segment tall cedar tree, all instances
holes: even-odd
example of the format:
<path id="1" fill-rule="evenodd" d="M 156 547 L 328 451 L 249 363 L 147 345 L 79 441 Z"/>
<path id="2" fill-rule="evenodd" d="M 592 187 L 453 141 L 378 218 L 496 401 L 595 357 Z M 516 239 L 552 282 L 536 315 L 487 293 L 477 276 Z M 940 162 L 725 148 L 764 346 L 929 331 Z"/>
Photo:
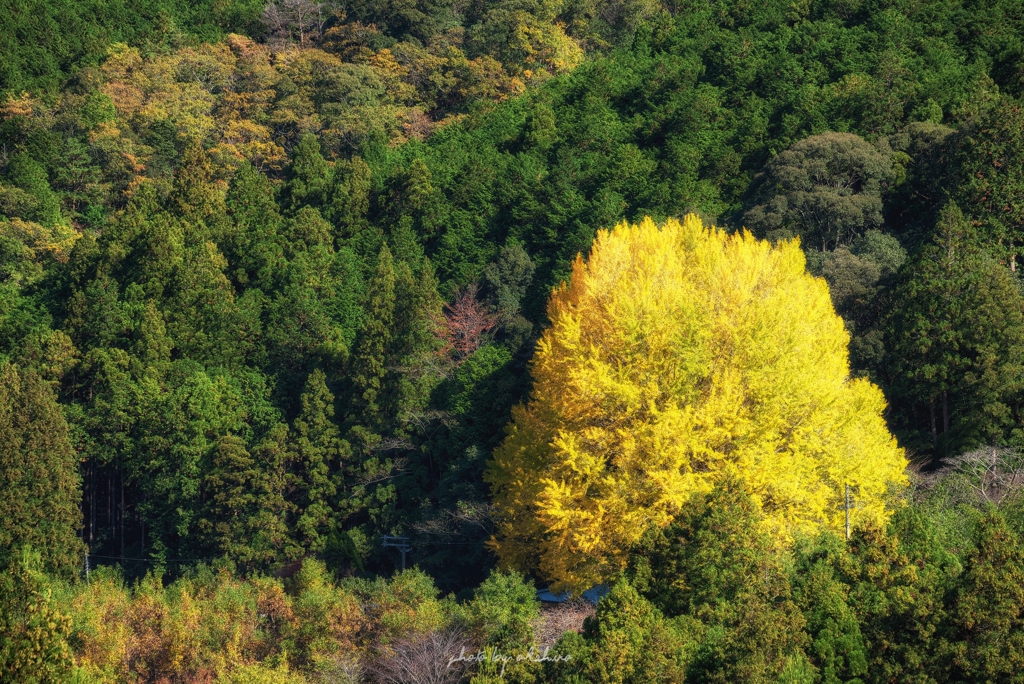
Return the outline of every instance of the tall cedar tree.
<path id="1" fill-rule="evenodd" d="M 986 244 L 1000 259 L 1015 268 L 1018 256 L 1024 247 L 1024 166 L 1020 163 L 1024 150 L 1024 109 L 1020 100 L 1004 96 L 995 104 L 964 125 L 950 140 L 949 150 L 950 172 L 944 175 L 945 186 L 951 190 L 954 197 L 976 222 Z"/>
<path id="2" fill-rule="evenodd" d="M 38 553 L 25 546 L 0 565 L 0 666 L 0 680 L 12 684 L 56 684 L 69 681 L 73 662 L 68 640 L 72 630 L 71 618 L 61 610 L 52 592 L 52 582 L 43 569 L 43 563 Z"/>
<path id="3" fill-rule="evenodd" d="M 849 604 L 854 607 L 868 654 L 868 681 L 933 681 L 943 679 L 942 666 L 938 656 L 940 631 L 946 619 L 945 597 L 959 570 L 959 565 L 939 543 L 935 533 L 915 511 L 904 509 L 899 512 L 888 530 L 869 524 L 856 530 L 849 544 L 849 552 L 838 559 L 838 576 L 849 588 Z"/>
<path id="4" fill-rule="evenodd" d="M 301 399 L 301 414 L 294 422 L 296 460 L 299 473 L 299 496 L 297 516 L 295 527 L 304 548 L 321 552 L 334 523 L 331 502 L 337 491 L 337 486 L 332 474 L 342 469 L 342 461 L 348 452 L 346 443 L 341 440 L 339 431 L 333 420 L 334 414 L 334 396 L 327 387 L 325 373 L 317 368 L 309 377 Z"/>
<path id="5" fill-rule="evenodd" d="M 82 563 L 82 544 L 77 536 L 82 520 L 80 508 L 81 488 L 77 456 L 69 439 L 68 425 L 51 386 L 32 369 L 21 369 L 8 362 L 0 364 L 0 480 L 3 484 L 3 494 L 0 498 L 0 549 L 13 550 L 27 544 L 38 550 L 48 571 L 70 576 Z"/>
<path id="6" fill-rule="evenodd" d="M 893 391 L 918 411 L 917 424 L 929 425 L 934 447 L 943 436 L 946 453 L 1005 438 L 1016 421 L 1015 407 L 1024 376 L 1024 300 L 1009 269 L 996 263 L 981 249 L 967 220 L 955 204 L 948 204 L 941 212 L 933 244 L 926 246 L 893 297 L 901 304 L 893 309 L 887 327 Z"/>
<path id="7" fill-rule="evenodd" d="M 814 540 L 806 540 L 796 548 L 796 562 L 791 577 L 794 599 L 804 616 L 810 640 L 806 651 L 819 672 L 822 684 L 839 684 L 863 678 L 868 673 L 868 653 L 856 612 L 849 599 L 849 587 L 841 581 L 836 565 L 847 553 L 845 538 L 831 531 L 826 531 Z"/>
<path id="8" fill-rule="evenodd" d="M 320 206 L 324 201 L 331 182 L 331 170 L 320 151 L 320 144 L 316 136 L 308 132 L 301 139 L 294 152 L 289 172 L 288 192 L 290 196 L 292 210 L 296 211 L 304 206 Z"/>
<path id="9" fill-rule="evenodd" d="M 651 530 L 634 557 L 633 568 L 638 588 L 669 617 L 686 616 L 700 621 L 707 629 L 688 669 L 687 680 L 705 682 L 766 682 L 812 669 L 803 650 L 808 645 L 804 617 L 792 599 L 790 584 L 758 507 L 739 480 L 728 480 L 719 485 L 710 495 L 693 497 L 669 527 Z"/>
<path id="10" fill-rule="evenodd" d="M 223 436 L 216 445 L 210 470 L 205 479 L 206 514 L 200 525 L 208 537 L 210 547 L 217 553 L 232 560 L 244 569 L 269 569 L 275 562 L 294 559 L 297 548 L 289 533 L 288 516 L 296 507 L 285 499 L 292 478 L 286 470 L 294 456 L 286 447 L 287 427 L 279 423 L 250 454 L 241 438 L 231 435 Z"/>
<path id="11" fill-rule="evenodd" d="M 387 372 L 387 354 L 392 342 L 396 301 L 395 297 L 396 275 L 391 253 L 386 243 L 381 246 L 375 272 L 368 287 L 364 324 L 353 357 L 352 383 L 354 390 L 353 405 L 356 411 L 348 420 L 353 423 L 362 425 L 372 430 L 379 430 L 382 426 L 384 417 L 380 406 L 381 394 Z"/>
<path id="12" fill-rule="evenodd" d="M 279 235 L 282 221 L 269 179 L 250 164 L 244 163 L 237 171 L 228 190 L 226 204 L 234 225 L 221 246 L 229 262 L 229 273 L 235 282 L 244 286 L 251 283 L 270 293 L 277 284 L 275 280 L 284 269 L 285 264 L 283 240 Z"/>
<path id="13" fill-rule="evenodd" d="M 978 527 L 975 547 L 968 557 L 950 612 L 953 631 L 950 645 L 951 663 L 951 680 L 972 683 L 1016 681 L 1024 670 L 1024 556 L 1018 539 L 998 512 L 991 511 L 981 521 Z"/>

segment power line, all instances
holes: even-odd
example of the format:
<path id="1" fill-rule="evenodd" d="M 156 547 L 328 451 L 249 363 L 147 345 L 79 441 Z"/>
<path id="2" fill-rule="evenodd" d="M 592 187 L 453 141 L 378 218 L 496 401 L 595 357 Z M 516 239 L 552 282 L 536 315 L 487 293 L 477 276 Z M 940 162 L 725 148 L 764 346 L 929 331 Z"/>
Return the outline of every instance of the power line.
<path id="1" fill-rule="evenodd" d="M 136 558 L 120 556 L 109 556 L 86 553 L 87 557 L 110 559 L 115 560 L 119 560 L 143 562 L 158 562 L 152 558 Z M 216 560 L 212 558 L 173 558 L 169 559 L 164 559 L 160 562 L 206 562 Z"/>

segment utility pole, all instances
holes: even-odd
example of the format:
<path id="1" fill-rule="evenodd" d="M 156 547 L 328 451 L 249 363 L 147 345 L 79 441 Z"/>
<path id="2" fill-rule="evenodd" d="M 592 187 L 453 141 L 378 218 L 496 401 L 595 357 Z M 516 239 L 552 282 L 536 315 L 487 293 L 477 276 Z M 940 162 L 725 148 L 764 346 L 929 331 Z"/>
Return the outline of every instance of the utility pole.
<path id="1" fill-rule="evenodd" d="M 851 510 L 861 507 L 860 502 L 855 501 L 851 502 L 850 489 L 848 482 L 845 486 L 845 491 L 844 502 L 842 506 L 845 510 L 845 535 L 848 542 L 851 538 Z"/>
<path id="2" fill-rule="evenodd" d="M 408 543 L 408 538 L 399 536 L 387 535 L 383 535 L 383 541 L 382 546 L 386 548 L 397 548 L 401 553 L 402 560 L 401 563 L 401 568 L 403 572 L 406 568 L 406 555 L 411 549 Z"/>
<path id="3" fill-rule="evenodd" d="M 845 486 L 845 526 L 846 540 L 849 541 L 851 537 L 850 514 L 850 490 L 848 482 Z"/>

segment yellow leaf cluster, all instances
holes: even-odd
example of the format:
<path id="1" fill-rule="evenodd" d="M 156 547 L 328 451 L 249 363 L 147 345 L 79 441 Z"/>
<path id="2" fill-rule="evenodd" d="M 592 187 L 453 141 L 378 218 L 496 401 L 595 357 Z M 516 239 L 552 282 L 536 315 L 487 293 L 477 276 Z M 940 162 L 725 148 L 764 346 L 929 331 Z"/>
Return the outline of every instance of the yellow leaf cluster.
<path id="1" fill-rule="evenodd" d="M 707 491 L 725 477 L 740 476 L 764 511 L 766 528 L 782 543 L 823 526 L 840 530 L 845 515 L 840 506 L 847 482 L 858 492 L 857 521 L 886 519 L 885 496 L 892 485 L 905 483 L 905 457 L 881 417 L 886 404 L 881 391 L 867 380 L 849 378 L 846 329 L 832 306 L 825 281 L 808 275 L 800 245 L 794 241 L 773 246 L 744 232 L 730 235 L 691 216 L 659 226 L 649 219 L 599 232 L 588 259 L 576 258 L 570 283 L 554 290 L 547 309 L 551 325 L 541 337 L 531 367 L 535 384 L 528 404 L 516 407 L 503 444 L 497 449 L 487 474 L 499 513 L 498 533 L 492 543 L 504 565 L 538 573 L 559 588 L 586 589 L 623 567 L 628 550 L 650 524 L 665 526 L 693 493 Z"/>
<path id="2" fill-rule="evenodd" d="M 17 218 L 13 218 L 8 221 L 0 222 L 0 236 L 13 238 L 22 244 L 29 251 L 26 255 L 33 259 L 48 254 L 62 263 L 67 263 L 71 251 L 81 234 L 69 225 L 63 223 L 47 226 Z"/>

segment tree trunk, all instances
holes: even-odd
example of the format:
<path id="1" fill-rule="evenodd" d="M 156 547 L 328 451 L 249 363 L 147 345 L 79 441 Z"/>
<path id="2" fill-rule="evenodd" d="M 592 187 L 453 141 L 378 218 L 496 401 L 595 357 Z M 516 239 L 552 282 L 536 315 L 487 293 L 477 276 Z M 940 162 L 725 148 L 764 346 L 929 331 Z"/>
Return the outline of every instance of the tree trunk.
<path id="1" fill-rule="evenodd" d="M 948 394 L 945 390 L 943 393 L 943 435 L 949 431 L 949 422 L 948 399 Z"/>
<path id="2" fill-rule="evenodd" d="M 124 490 L 123 473 L 119 472 L 120 486 L 120 546 L 121 550 L 120 554 L 123 560 L 124 554 L 124 531 L 125 521 L 124 498 Z"/>
<path id="3" fill-rule="evenodd" d="M 937 434 L 936 423 L 935 404 L 935 400 L 933 396 L 930 401 L 930 408 L 931 430 L 933 445 L 934 448 L 937 448 Z"/>
<path id="4" fill-rule="evenodd" d="M 95 464 L 92 458 L 89 462 L 89 524 L 88 541 L 90 545 L 94 542 L 96 519 L 96 479 Z"/>

